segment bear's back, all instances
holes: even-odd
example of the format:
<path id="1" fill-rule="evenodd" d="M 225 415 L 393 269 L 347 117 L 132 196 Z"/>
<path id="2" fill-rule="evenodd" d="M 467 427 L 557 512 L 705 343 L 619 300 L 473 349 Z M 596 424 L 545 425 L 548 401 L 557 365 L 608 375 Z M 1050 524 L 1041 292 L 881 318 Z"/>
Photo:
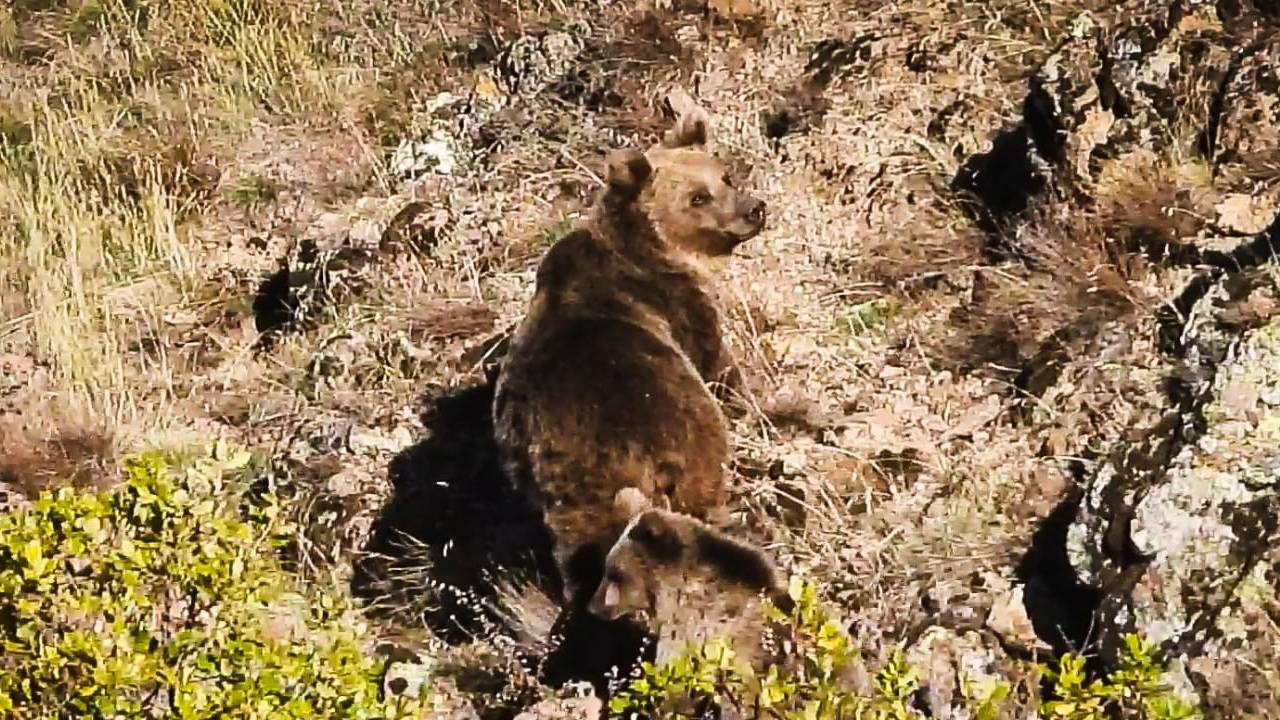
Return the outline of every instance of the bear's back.
<path id="1" fill-rule="evenodd" d="M 560 239 L 547 251 L 537 271 L 533 311 L 527 320 L 534 324 L 554 324 L 575 316 L 609 317 L 639 324 L 662 339 L 670 341 L 689 359 L 705 382 L 716 378 L 722 353 L 719 311 L 703 277 L 662 250 L 659 239 L 641 231 L 604 233 L 580 228 Z"/>

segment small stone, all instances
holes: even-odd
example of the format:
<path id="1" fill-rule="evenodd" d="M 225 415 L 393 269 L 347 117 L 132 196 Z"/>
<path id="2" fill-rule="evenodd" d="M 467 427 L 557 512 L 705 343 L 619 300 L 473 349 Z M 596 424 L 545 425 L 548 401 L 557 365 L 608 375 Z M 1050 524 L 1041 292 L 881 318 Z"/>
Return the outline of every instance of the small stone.
<path id="1" fill-rule="evenodd" d="M 594 720 L 600 717 L 603 707 L 602 701 L 593 695 L 585 697 L 577 697 L 558 699 L 554 698 L 542 701 L 532 706 L 516 716 L 516 720 Z"/>
<path id="2" fill-rule="evenodd" d="M 413 433 L 409 428 L 402 426 L 398 426 L 392 432 L 390 440 L 391 444 L 398 448 L 403 448 L 407 447 L 413 443 Z"/>
<path id="3" fill-rule="evenodd" d="M 339 497 L 353 496 L 372 485 L 367 472 L 355 467 L 348 467 L 326 479 L 325 486 L 328 492 Z"/>
<path id="4" fill-rule="evenodd" d="M 350 234 L 351 240 L 359 246 L 366 247 L 370 247 L 378 243 L 382 236 L 377 223 L 371 220 L 366 219 L 356 222 L 351 229 Z"/>
<path id="5" fill-rule="evenodd" d="M 1039 638 L 1027 614 L 1023 598 L 1023 585 L 1018 585 L 1008 593 L 996 597 L 986 620 L 985 625 L 1007 642 L 1027 650 L 1037 649 L 1047 651 L 1051 650 L 1048 644 Z"/>
<path id="6" fill-rule="evenodd" d="M 404 140 L 398 145 L 389 162 L 389 169 L 396 177 L 413 178 L 429 172 L 433 172 L 444 175 L 450 175 L 455 171 L 457 164 L 456 158 L 446 137 L 436 137 L 423 141 Z"/>
<path id="7" fill-rule="evenodd" d="M 353 451 L 375 453 L 379 451 L 394 453 L 403 447 L 395 437 L 390 437 L 375 429 L 357 429 L 352 431 L 349 440 L 350 446 Z"/>
<path id="8" fill-rule="evenodd" d="M 976 691 L 979 696 L 989 693 L 1002 679 L 1001 667 L 1004 657 L 998 647 L 989 647 L 980 634 L 975 632 L 958 632 L 939 626 L 934 626 L 927 629 L 905 653 L 908 663 L 922 671 L 922 697 L 927 706 L 931 717 L 940 718 L 958 717 L 962 703 L 960 690 Z"/>
<path id="9" fill-rule="evenodd" d="M 1275 216 L 1276 208 L 1268 206 L 1262 199 L 1250 194 L 1239 193 L 1228 195 L 1214 208 L 1218 215 L 1218 222 L 1222 227 L 1239 233 L 1250 234 L 1263 232 Z"/>
<path id="10" fill-rule="evenodd" d="M 312 226 L 315 235 L 322 238 L 339 237 L 345 236 L 350 230 L 351 224 L 349 219 L 344 214 L 327 212 L 318 217 Z"/>
<path id="11" fill-rule="evenodd" d="M 675 37 L 681 44 L 690 44 L 699 40 L 701 36 L 701 32 L 696 25 L 688 25 L 678 28 L 675 33 Z"/>
<path id="12" fill-rule="evenodd" d="M 384 686 L 388 694 L 413 698 L 418 698 L 432 675 L 432 669 L 430 665 L 420 663 L 394 662 L 388 667 L 384 681 Z"/>

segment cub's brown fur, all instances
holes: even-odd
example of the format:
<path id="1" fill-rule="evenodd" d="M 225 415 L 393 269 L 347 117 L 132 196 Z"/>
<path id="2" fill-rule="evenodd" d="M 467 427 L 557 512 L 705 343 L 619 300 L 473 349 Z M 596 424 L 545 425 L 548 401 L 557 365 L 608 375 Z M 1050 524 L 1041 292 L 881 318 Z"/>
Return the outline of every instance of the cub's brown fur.
<path id="1" fill-rule="evenodd" d="M 516 485 L 539 496 L 553 535 L 566 598 L 584 604 L 599 581 L 605 553 L 626 523 L 612 518 L 613 495 L 630 485 L 680 511 L 700 516 L 723 506 L 729 448 L 724 415 L 707 385 L 732 367 L 719 334 L 721 318 L 712 288 L 711 266 L 764 227 L 763 203 L 731 187 L 723 166 L 705 150 L 706 118 L 686 113 L 660 145 L 646 152 L 622 151 L 610 155 L 607 184 L 586 227 L 559 240 L 542 259 L 529 312 L 514 336 L 497 384 L 494 407 L 495 428 L 505 471 Z"/>
<path id="2" fill-rule="evenodd" d="M 793 605 L 770 560 L 760 551 L 730 537 L 691 516 L 652 507 L 639 491 L 627 487 L 616 495 L 618 513 L 631 519 L 605 558 L 605 575 L 588 605 L 589 612 L 608 621 L 625 616 L 641 617 L 658 637 L 658 660 L 682 649 L 684 644 L 722 635 L 734 636 L 737 649 L 758 660 L 767 650 L 759 643 L 769 624 L 760 601 L 764 596 L 786 612 Z"/>

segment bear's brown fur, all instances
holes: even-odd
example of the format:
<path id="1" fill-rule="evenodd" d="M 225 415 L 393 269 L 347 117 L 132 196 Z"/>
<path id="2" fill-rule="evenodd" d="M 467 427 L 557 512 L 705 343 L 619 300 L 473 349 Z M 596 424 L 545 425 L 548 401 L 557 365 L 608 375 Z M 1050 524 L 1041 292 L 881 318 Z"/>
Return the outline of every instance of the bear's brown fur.
<path id="1" fill-rule="evenodd" d="M 793 604 L 771 561 L 761 551 L 728 536 L 695 517 L 656 508 L 635 488 L 625 488 L 615 497 L 616 514 L 631 519 L 606 557 L 604 576 L 587 606 L 590 613 L 608 621 L 631 615 L 642 620 L 658 637 L 657 657 L 659 661 L 684 648 L 685 644 L 722 635 L 734 638 L 736 647 L 753 661 L 763 660 L 768 651 L 762 641 L 770 625 L 760 600 L 767 597 L 778 609 L 790 612 Z"/>
<path id="2" fill-rule="evenodd" d="M 720 335 L 721 317 L 712 287 L 711 266 L 764 227 L 763 203 L 731 187 L 723 166 L 705 149 L 706 117 L 686 112 L 660 144 L 646 152 L 620 151 L 609 157 L 607 183 L 586 226 L 560 239 L 541 261 L 529 312 L 515 333 L 497 383 L 494 407 L 495 428 L 505 473 L 519 488 L 536 493 L 553 536 L 566 599 L 585 603 L 601 577 L 604 555 L 626 523 L 612 518 L 614 495 L 629 485 L 677 510 L 701 517 L 723 506 L 726 499 L 725 468 L 730 451 L 724 417 L 708 386 L 732 367 Z"/>

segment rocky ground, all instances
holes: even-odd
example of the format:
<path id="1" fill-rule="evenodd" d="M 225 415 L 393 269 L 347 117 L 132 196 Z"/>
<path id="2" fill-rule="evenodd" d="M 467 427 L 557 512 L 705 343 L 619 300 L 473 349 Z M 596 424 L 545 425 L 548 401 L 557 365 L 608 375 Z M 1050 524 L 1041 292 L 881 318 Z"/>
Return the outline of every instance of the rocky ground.
<path id="1" fill-rule="evenodd" d="M 815 579 L 872 658 L 903 642 L 926 669 L 925 712 L 949 718 L 961 682 L 1005 673 L 1012 658 L 1084 650 L 1105 667 L 1126 631 L 1145 633 L 1174 661 L 1171 682 L 1216 717 L 1280 714 L 1280 526 L 1280 9 L 1262 0 L 1166 0 L 1013 2 L 738 0 L 627 2 L 193 2 L 184 10 L 131 2 L 22 2 L 0 13 L 0 207 L 10 215 L 0 242 L 0 475 L 13 502 L 56 477 L 91 483 L 125 451 L 218 434 L 261 450 L 308 528 L 298 539 L 298 571 L 320 582 L 343 582 L 379 610 L 405 691 L 424 677 L 455 708 L 517 707 L 548 693 L 515 658 L 545 638 L 495 636 L 494 603 L 521 627 L 547 627 L 550 609 L 535 602 L 546 537 L 527 509 L 503 496 L 493 463 L 486 404 L 503 337 L 524 310 L 539 255 L 586 210 L 608 148 L 649 143 L 666 122 L 660 98 L 673 84 L 686 88 L 711 112 L 713 146 L 770 206 L 770 225 L 724 273 L 728 332 L 759 406 L 735 418 L 735 523 L 794 573 Z"/>

